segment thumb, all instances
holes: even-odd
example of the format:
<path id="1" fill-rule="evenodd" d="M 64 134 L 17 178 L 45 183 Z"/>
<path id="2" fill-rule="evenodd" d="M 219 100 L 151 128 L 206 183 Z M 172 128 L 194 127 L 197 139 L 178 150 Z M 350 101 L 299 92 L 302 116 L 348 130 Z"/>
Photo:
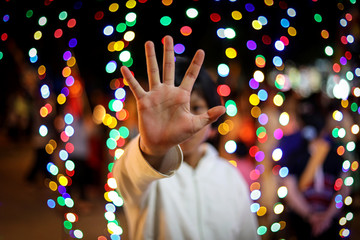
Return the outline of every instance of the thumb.
<path id="1" fill-rule="evenodd" d="M 208 110 L 207 113 L 209 117 L 209 124 L 214 122 L 218 120 L 219 116 L 220 117 L 225 113 L 226 109 L 224 106 L 217 106 L 215 107 L 214 107 Z"/>
<path id="2" fill-rule="evenodd" d="M 224 106 L 217 106 L 208 110 L 207 112 L 200 115 L 199 114 L 201 128 L 216 121 L 221 116 L 225 113 L 225 109 L 226 110 Z"/>

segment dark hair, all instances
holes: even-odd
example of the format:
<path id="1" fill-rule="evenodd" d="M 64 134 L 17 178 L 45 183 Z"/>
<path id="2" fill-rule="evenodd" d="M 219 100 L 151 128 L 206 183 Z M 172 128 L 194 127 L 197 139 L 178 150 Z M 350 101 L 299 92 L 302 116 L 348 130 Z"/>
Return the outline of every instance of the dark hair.
<path id="1" fill-rule="evenodd" d="M 220 97 L 217 92 L 217 86 L 207 71 L 202 67 L 196 80 L 193 87 L 192 91 L 197 93 L 204 98 L 209 108 L 209 109 L 213 107 L 221 105 L 221 101 Z M 191 62 L 188 58 L 177 56 L 175 63 L 175 85 L 178 86 L 180 85 L 187 70 Z M 217 127 L 220 124 L 221 120 L 221 119 L 212 124 L 213 127 Z"/>

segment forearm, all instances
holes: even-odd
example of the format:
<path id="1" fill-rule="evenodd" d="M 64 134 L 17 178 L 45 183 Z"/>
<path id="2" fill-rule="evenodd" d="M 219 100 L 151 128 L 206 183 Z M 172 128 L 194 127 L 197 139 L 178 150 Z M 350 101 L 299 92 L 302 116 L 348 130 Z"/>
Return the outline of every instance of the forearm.
<path id="1" fill-rule="evenodd" d="M 338 214 L 340 212 L 341 208 L 341 207 L 336 206 L 335 198 L 337 195 L 341 195 L 344 199 L 347 196 L 349 196 L 351 192 L 351 187 L 343 185 L 339 191 L 334 193 L 331 203 L 326 211 L 326 213 L 328 217 L 332 218 Z M 350 174 L 346 173 L 341 175 L 342 179 L 344 179 Z"/>
<path id="2" fill-rule="evenodd" d="M 297 181 L 294 176 L 289 175 L 284 181 L 285 184 L 288 189 L 288 196 L 287 194 L 286 200 L 290 207 L 299 215 L 305 219 L 308 219 L 311 213 L 311 208 L 309 204 L 307 202 L 303 195 L 300 191 L 298 187 Z"/>

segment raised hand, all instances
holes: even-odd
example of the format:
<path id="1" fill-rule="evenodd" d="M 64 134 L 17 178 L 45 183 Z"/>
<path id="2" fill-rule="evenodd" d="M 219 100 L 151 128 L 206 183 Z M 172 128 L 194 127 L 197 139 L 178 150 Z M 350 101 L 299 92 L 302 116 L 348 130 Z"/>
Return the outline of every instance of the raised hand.
<path id="1" fill-rule="evenodd" d="M 174 87 L 175 71 L 173 41 L 172 37 L 166 36 L 164 39 L 163 70 L 161 82 L 160 74 L 155 52 L 154 45 L 151 41 L 145 42 L 145 48 L 149 88 L 148 93 L 143 89 L 131 73 L 127 67 L 123 66 L 121 69 L 123 76 L 129 84 L 131 90 L 136 98 L 139 118 L 140 146 L 141 150 L 148 156 L 156 158 L 160 158 L 165 155 L 170 148 L 188 139 L 207 125 L 217 120 L 225 111 L 224 106 L 217 106 L 200 115 L 195 115 L 190 112 L 190 98 L 193 85 L 199 73 L 205 54 L 203 50 L 198 50 L 195 55 L 179 87 Z"/>

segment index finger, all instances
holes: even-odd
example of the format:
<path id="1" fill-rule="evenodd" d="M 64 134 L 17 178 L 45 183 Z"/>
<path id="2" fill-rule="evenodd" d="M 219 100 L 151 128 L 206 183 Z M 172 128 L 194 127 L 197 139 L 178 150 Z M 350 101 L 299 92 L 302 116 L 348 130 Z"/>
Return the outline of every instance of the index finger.
<path id="1" fill-rule="evenodd" d="M 134 95 L 136 99 L 138 99 L 145 95 L 146 93 L 145 91 L 131 73 L 131 72 L 126 66 L 122 66 L 121 69 L 120 69 L 123 76 L 128 83 L 130 88 Z"/>

